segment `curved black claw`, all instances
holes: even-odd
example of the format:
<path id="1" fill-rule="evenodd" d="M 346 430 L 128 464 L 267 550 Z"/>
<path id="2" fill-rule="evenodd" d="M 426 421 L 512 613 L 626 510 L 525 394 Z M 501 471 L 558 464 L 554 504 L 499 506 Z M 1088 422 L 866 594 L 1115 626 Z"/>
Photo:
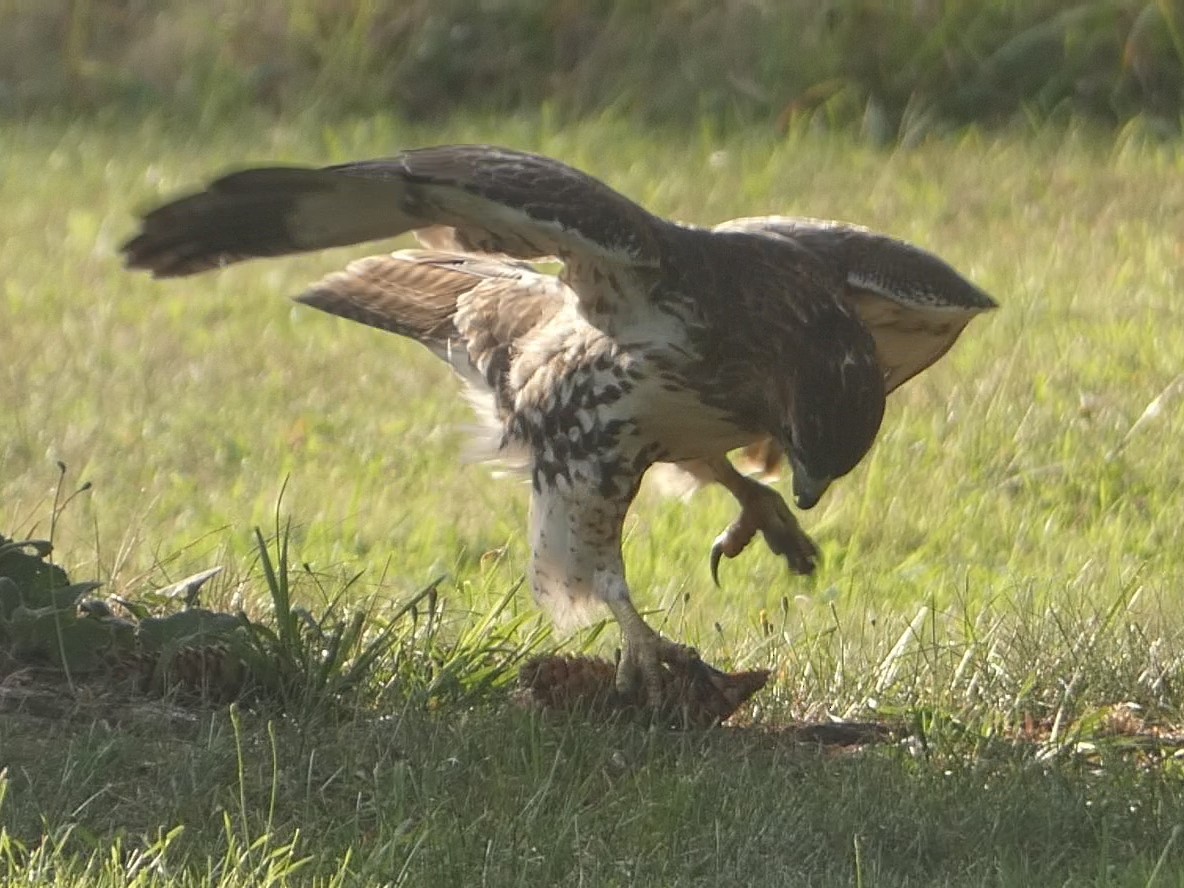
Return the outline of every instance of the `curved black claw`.
<path id="1" fill-rule="evenodd" d="M 717 587 L 721 587 L 718 571 L 722 558 L 734 558 L 744 551 L 759 529 L 771 552 L 786 559 L 790 571 L 802 575 L 808 575 L 814 572 L 820 559 L 820 552 L 817 546 L 801 527 L 780 496 L 768 488 L 761 488 L 769 495 L 756 506 L 743 509 L 739 518 L 725 529 L 713 542 L 710 552 L 710 566 L 712 579 Z"/>
<path id="2" fill-rule="evenodd" d="M 714 585 L 718 588 L 722 588 L 718 575 L 718 570 L 721 559 L 724 553 L 724 548 L 721 541 L 718 537 L 712 544 L 710 552 L 710 570 Z"/>
<path id="3" fill-rule="evenodd" d="M 712 578 L 717 588 L 721 587 L 718 575 L 718 568 L 722 557 L 734 558 L 747 548 L 757 530 L 756 524 L 752 522 L 747 514 L 742 511 L 741 516 L 724 530 L 713 542 L 710 554 L 710 565 Z"/>

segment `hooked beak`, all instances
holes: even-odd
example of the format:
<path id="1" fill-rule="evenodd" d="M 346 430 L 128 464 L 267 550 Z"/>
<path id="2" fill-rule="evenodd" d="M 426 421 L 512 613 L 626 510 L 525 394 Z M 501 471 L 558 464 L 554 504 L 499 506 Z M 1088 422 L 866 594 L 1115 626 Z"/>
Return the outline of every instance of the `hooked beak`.
<path id="1" fill-rule="evenodd" d="M 832 479 L 828 477 L 814 478 L 806 471 L 797 459 L 792 457 L 790 459 L 793 471 L 793 493 L 796 505 L 803 510 L 808 510 L 816 505 L 828 488 Z"/>

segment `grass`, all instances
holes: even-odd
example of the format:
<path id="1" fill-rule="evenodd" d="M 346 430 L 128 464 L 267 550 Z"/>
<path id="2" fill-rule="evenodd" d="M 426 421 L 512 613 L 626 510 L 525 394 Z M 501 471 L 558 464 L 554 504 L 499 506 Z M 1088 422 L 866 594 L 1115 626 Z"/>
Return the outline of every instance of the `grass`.
<path id="1" fill-rule="evenodd" d="M 42 808 L 64 806 L 63 815 L 43 827 L 55 867 L 76 867 L 93 852 L 100 866 L 111 860 L 108 836 L 89 828 L 111 806 L 122 811 L 123 874 L 133 853 L 146 854 L 169 824 L 182 824 L 151 884 L 165 883 L 168 873 L 211 869 L 232 856 L 231 873 L 253 872 L 269 855 L 296 843 L 284 866 L 307 858 L 302 878 L 346 874 L 352 885 L 404 880 L 409 884 L 554 884 L 582 878 L 589 884 L 851 884 L 860 872 L 866 884 L 1144 884 L 1173 836 L 1180 788 L 1120 764 L 1104 770 L 1035 767 L 1018 754 L 943 767 L 893 751 L 837 758 L 779 744 L 761 735 L 731 731 L 683 736 L 612 728 L 590 736 L 587 724 L 551 723 L 508 710 L 480 707 L 431 718 L 410 714 L 390 718 L 381 732 L 360 724 L 268 725 L 249 719 L 207 718 L 169 735 L 52 728 L 39 734 L 40 756 L 18 746 L 8 804 L 23 807 L 15 796 L 37 794 Z M 26 857 L 9 874 L 36 873 Z M 90 784 L 90 797 L 79 798 L 78 784 Z"/>
<path id="2" fill-rule="evenodd" d="M 949 138 L 890 153 L 813 133 L 671 136 L 608 119 L 557 130 L 544 118 L 462 119 L 430 131 L 375 117 L 334 126 L 246 117 L 218 124 L 36 122 L 0 130 L 0 418 L 0 532 L 53 538 L 71 577 L 103 579 L 106 592 L 134 597 L 211 565 L 226 565 L 212 600 L 265 614 L 270 580 L 251 529 L 293 516 L 288 543 L 293 600 L 315 611 L 350 600 L 372 610 L 372 629 L 441 573 L 440 617 L 396 682 L 345 709 L 288 715 L 214 710 L 52 721 L 12 715 L 0 720 L 0 766 L 8 775 L 0 816 L 0 873 L 28 884 L 549 883 L 582 879 L 590 884 L 1163 885 L 1184 883 L 1177 829 L 1184 817 L 1179 768 L 1171 754 L 1131 748 L 1181 724 L 1182 553 L 1181 274 L 1181 156 L 1127 133 L 1104 141 L 1083 131 Z M 895 395 L 872 456 L 804 519 L 826 556 L 816 580 L 794 579 L 760 546 L 722 567 L 724 590 L 710 586 L 706 547 L 734 512 L 725 495 L 706 490 L 688 504 L 644 493 L 631 519 L 626 554 L 637 596 L 669 634 L 696 643 L 711 661 L 776 670 L 747 728 L 683 735 L 544 718 L 506 703 L 507 671 L 481 671 L 543 642 L 528 594 L 508 595 L 525 568 L 523 486 L 461 462 L 468 414 L 447 371 L 407 342 L 295 308 L 281 299 L 358 250 L 247 265 L 199 278 L 159 284 L 124 272 L 114 252 L 139 210 L 226 167 L 261 160 L 331 162 L 440 141 L 491 141 L 544 151 L 588 169 L 658 211 L 700 223 L 773 210 L 855 220 L 933 248 L 1002 301 L 1003 309 L 973 326 L 947 359 Z M 914 740 L 843 756 L 789 743 L 775 729 L 790 719 L 825 715 L 902 720 Z M 52 508 L 59 459 L 72 486 L 92 484 L 62 511 Z M 611 636 L 569 642 L 611 649 Z"/>

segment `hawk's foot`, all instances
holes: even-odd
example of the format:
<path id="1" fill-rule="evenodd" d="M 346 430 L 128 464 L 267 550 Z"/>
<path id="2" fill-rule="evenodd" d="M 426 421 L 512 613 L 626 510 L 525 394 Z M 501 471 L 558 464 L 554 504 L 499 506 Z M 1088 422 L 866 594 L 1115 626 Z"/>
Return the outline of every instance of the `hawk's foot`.
<path id="1" fill-rule="evenodd" d="M 668 640 L 648 627 L 646 633 L 638 633 L 632 638 L 625 634 L 623 647 L 617 667 L 616 680 L 616 690 L 624 699 L 659 706 L 666 697 L 668 666 L 684 671 L 693 670 L 701 661 L 695 649 Z"/>
<path id="2" fill-rule="evenodd" d="M 819 550 L 811 538 L 804 532 L 782 497 L 777 491 L 753 479 L 739 476 L 728 488 L 741 504 L 740 516 L 714 540 L 711 550 L 710 561 L 712 578 L 719 586 L 718 567 L 722 557 L 734 558 L 744 551 L 759 529 L 772 553 L 785 557 L 790 569 L 799 574 L 808 575 L 815 570 L 819 556 Z"/>
<path id="3" fill-rule="evenodd" d="M 629 601 L 625 599 L 609 604 L 621 627 L 623 646 L 616 672 L 616 691 L 623 700 L 635 705 L 644 705 L 663 715 L 692 699 L 706 698 L 706 705 L 711 711 L 730 712 L 735 709 L 730 677 L 704 662 L 695 649 L 666 639 L 647 624 Z"/>

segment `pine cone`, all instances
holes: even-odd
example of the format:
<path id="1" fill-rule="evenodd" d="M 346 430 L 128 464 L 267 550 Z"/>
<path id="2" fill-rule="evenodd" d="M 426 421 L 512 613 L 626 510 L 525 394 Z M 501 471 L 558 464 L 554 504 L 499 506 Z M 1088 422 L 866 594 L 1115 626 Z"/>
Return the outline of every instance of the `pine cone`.
<path id="1" fill-rule="evenodd" d="M 557 655 L 541 655 L 525 663 L 520 671 L 519 684 L 533 702 L 543 707 L 564 710 L 598 710 L 614 707 L 609 699 L 615 696 L 615 666 L 603 658 Z"/>
<path id="2" fill-rule="evenodd" d="M 761 670 L 728 674 L 715 669 L 697 658 L 663 667 L 662 695 L 660 701 L 638 700 L 622 696 L 615 688 L 615 665 L 602 658 L 556 655 L 543 655 L 528 661 L 521 670 L 520 681 L 523 696 L 528 702 L 546 709 L 592 713 L 622 713 L 660 721 L 679 727 L 704 727 L 727 719 L 768 682 L 769 672 Z"/>

